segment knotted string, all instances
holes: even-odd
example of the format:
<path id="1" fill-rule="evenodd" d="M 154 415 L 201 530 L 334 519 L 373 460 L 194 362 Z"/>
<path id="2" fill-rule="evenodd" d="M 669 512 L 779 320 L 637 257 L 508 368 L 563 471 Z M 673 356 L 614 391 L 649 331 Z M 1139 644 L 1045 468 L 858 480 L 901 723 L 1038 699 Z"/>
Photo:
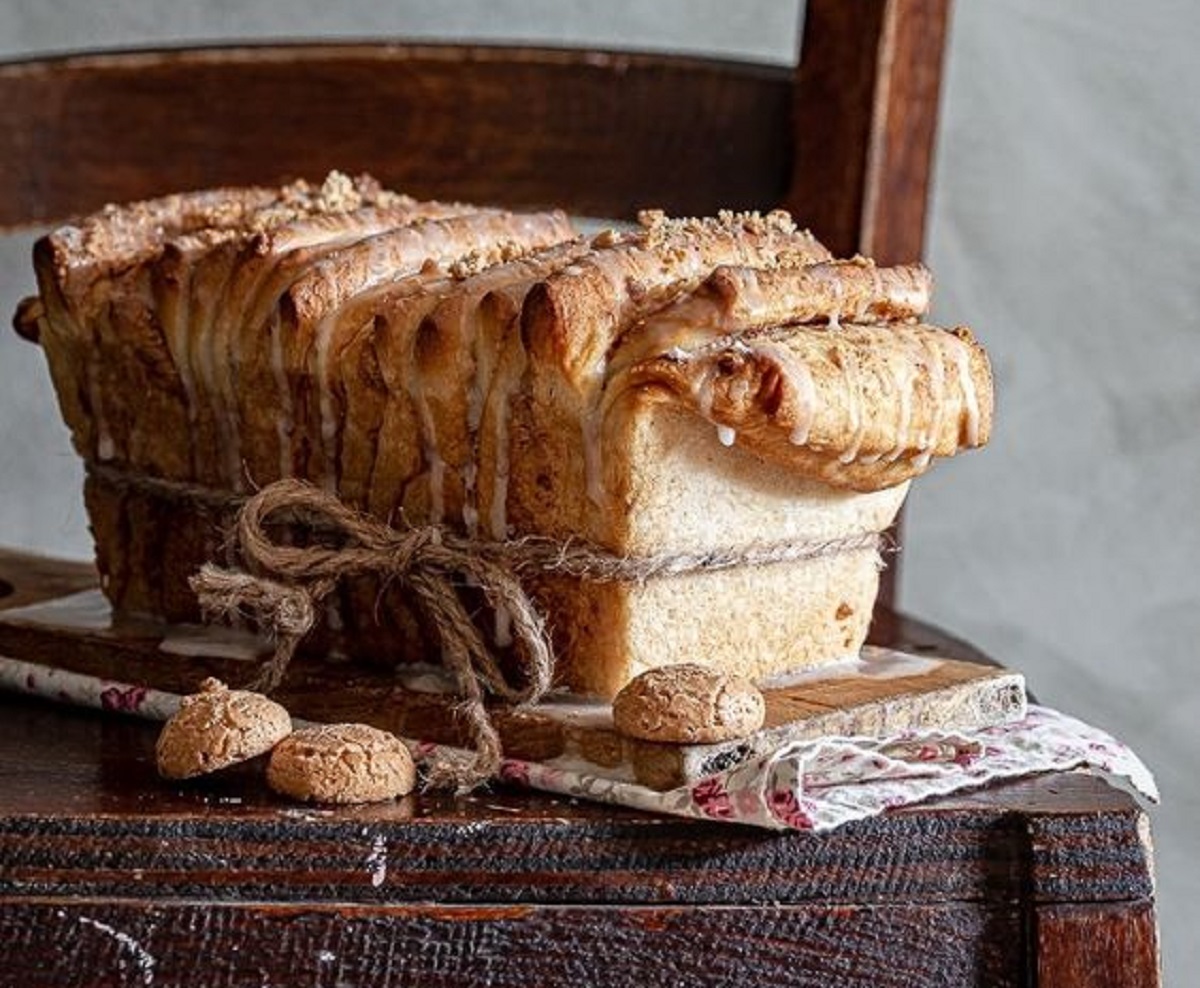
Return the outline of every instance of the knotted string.
<path id="1" fill-rule="evenodd" d="M 470 762 L 445 762 L 431 766 L 430 783 L 468 789 L 494 775 L 502 759 L 499 736 L 485 708 L 485 692 L 517 705 L 535 703 L 551 685 L 554 663 L 543 620 L 511 569 L 498 559 L 478 551 L 478 545 L 435 526 L 397 529 L 350 509 L 334 496 L 298 480 L 283 480 L 263 489 L 243 504 L 234 530 L 235 546 L 247 571 L 233 571 L 207 563 L 190 582 L 206 612 L 223 617 L 249 612 L 275 637 L 275 649 L 255 685 L 269 691 L 278 687 L 299 643 L 314 626 L 319 606 L 342 580 L 366 576 L 402 581 L 440 635 L 444 663 L 453 674 L 463 700 L 460 711 L 476 754 Z M 493 610 L 503 609 L 510 617 L 512 635 L 525 682 L 510 683 L 455 589 L 466 581 L 479 588 Z M 285 516 L 292 517 L 336 544 L 287 545 L 271 537 L 270 525 Z"/>

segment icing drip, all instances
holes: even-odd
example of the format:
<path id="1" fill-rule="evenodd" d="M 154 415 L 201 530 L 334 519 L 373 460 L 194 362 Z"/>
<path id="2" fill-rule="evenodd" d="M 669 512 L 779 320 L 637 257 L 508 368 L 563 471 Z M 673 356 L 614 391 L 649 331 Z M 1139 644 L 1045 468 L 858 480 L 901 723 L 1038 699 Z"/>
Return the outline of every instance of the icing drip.
<path id="1" fill-rule="evenodd" d="M 606 404 L 590 410 L 582 417 L 582 436 L 584 448 L 584 463 L 587 495 L 594 504 L 601 507 L 605 504 L 605 488 L 603 477 L 602 451 L 601 449 L 603 420 L 605 416 Z"/>
<path id="2" fill-rule="evenodd" d="M 469 536 L 473 537 L 478 534 L 479 513 L 476 501 L 478 467 L 472 462 L 465 467 L 462 473 L 464 488 L 464 501 L 462 509 L 462 515 L 465 530 Z"/>
<path id="3" fill-rule="evenodd" d="M 461 305 L 457 313 L 457 338 L 461 340 L 470 339 L 474 354 L 474 369 L 467 398 L 467 427 L 469 440 L 468 447 L 470 459 L 463 470 L 464 501 L 462 511 L 464 526 L 469 536 L 473 537 L 478 533 L 479 517 L 478 503 L 479 439 L 484 409 L 493 371 L 492 361 L 482 359 L 483 338 L 480 325 L 469 327 L 468 313 L 476 311 L 477 299 L 472 299 L 470 305 Z"/>
<path id="4" fill-rule="evenodd" d="M 432 257 L 442 252 L 436 250 L 437 238 L 426 235 L 418 225 L 370 236 L 346 248 L 356 255 L 362 253 L 363 271 L 355 280 L 354 288 L 319 319 L 314 329 L 314 372 L 317 384 L 319 428 L 323 457 L 322 487 L 333 492 L 337 486 L 337 448 L 340 422 L 334 406 L 329 369 L 334 339 L 340 319 L 348 307 L 357 305 L 378 295 L 391 284 L 417 273 L 411 266 L 403 264 L 404 250 L 397 251 L 397 244 L 404 245 L 411 241 L 414 255 Z M 330 258 L 319 267 L 333 264 L 336 272 L 336 261 Z M 436 457 L 436 439 L 432 439 L 433 449 Z M 440 509 L 434 520 L 441 521 Z M 437 499 L 440 505 L 440 486 Z"/>
<path id="5" fill-rule="evenodd" d="M 493 445 L 493 467 L 491 495 L 488 514 L 488 527 L 492 539 L 503 540 L 508 539 L 507 503 L 511 466 L 511 434 L 512 398 L 520 385 L 525 366 L 524 355 L 520 350 L 515 356 L 502 353 L 497 358 L 500 362 L 492 378 L 492 383 L 486 399 L 491 406 L 491 418 Z M 503 648 L 511 645 L 511 615 L 502 605 L 497 607 L 494 616 L 494 641 L 497 646 Z"/>
<path id="6" fill-rule="evenodd" d="M 839 461 L 844 464 L 851 464 L 858 458 L 866 430 L 867 424 L 863 411 L 860 387 L 861 372 L 859 363 L 851 347 L 836 343 L 836 351 L 840 356 L 848 397 L 847 404 L 852 438 L 849 446 L 839 457 Z"/>
<path id="7" fill-rule="evenodd" d="M 420 430 L 423 455 L 427 466 L 429 497 L 429 523 L 438 525 L 444 518 L 444 492 L 446 464 L 441 455 L 432 414 L 425 391 L 415 367 L 415 361 L 410 357 L 411 373 L 409 379 L 409 394 L 415 406 Z"/>
<path id="8" fill-rule="evenodd" d="M 754 340 L 750 345 L 751 349 L 772 359 L 787 383 L 796 405 L 796 422 L 789 437 L 790 444 L 801 447 L 807 443 L 818 405 L 818 397 L 812 373 L 806 362 L 786 346 L 771 340 Z"/>
<path id="9" fill-rule="evenodd" d="M 933 412 L 933 416 L 928 433 L 919 444 L 919 452 L 913 463 L 920 469 L 926 468 L 940 439 L 944 421 L 946 397 L 946 379 L 943 343 L 943 335 L 930 339 L 922 335 L 922 340 L 929 358 L 929 383 Z"/>
<path id="10" fill-rule="evenodd" d="M 179 279 L 172 305 L 168 303 L 162 306 L 166 316 L 164 323 L 164 335 L 183 389 L 189 425 L 194 425 L 197 413 L 195 383 L 191 365 L 188 343 L 188 301 L 190 294 L 190 268 L 186 267 L 178 274 Z"/>
<path id="11" fill-rule="evenodd" d="M 920 350 L 914 344 L 912 331 L 906 327 L 897 326 L 892 331 L 896 340 L 903 345 L 898 352 L 886 351 L 888 365 L 893 377 L 899 409 L 895 446 L 883 458 L 888 462 L 896 462 L 912 445 L 911 440 L 914 384 L 917 374 L 917 359 Z"/>
<path id="12" fill-rule="evenodd" d="M 602 356 L 590 369 L 585 386 L 590 394 L 597 395 L 595 402 L 581 417 L 581 428 L 584 451 L 585 483 L 588 498 L 598 506 L 604 506 L 606 498 L 602 463 L 601 436 L 604 414 L 598 404 L 602 403 L 606 363 Z M 620 253 L 600 252 L 589 259 L 592 265 L 602 276 L 607 284 L 609 296 L 612 300 L 611 317 L 614 323 L 619 323 L 625 308 L 629 301 L 628 258 Z M 573 276 L 583 275 L 584 269 L 573 264 L 563 272 Z"/>
<path id="13" fill-rule="evenodd" d="M 115 455 L 115 444 L 103 408 L 103 390 L 100 382 L 99 363 L 95 355 L 88 358 L 87 371 L 88 391 L 96 434 L 96 455 L 101 462 L 113 459 Z"/>
<path id="14" fill-rule="evenodd" d="M 980 418 L 978 399 L 974 382 L 970 372 L 970 351 L 968 345 L 958 338 L 951 335 L 950 351 L 955 365 L 959 386 L 962 393 L 963 411 L 965 417 L 966 441 L 969 446 L 977 446 L 979 442 Z"/>
<path id="15" fill-rule="evenodd" d="M 834 272 L 828 272 L 831 280 L 831 287 L 833 298 L 829 311 L 828 326 L 829 330 L 838 330 L 841 326 L 841 313 L 845 291 L 845 284 Z"/>
<path id="16" fill-rule="evenodd" d="M 294 425 L 292 396 L 284 362 L 281 322 L 279 312 L 276 307 L 269 322 L 268 328 L 272 371 L 279 399 L 276 426 L 279 439 L 279 475 L 283 478 L 292 477 L 293 468 L 290 444 Z"/>
<path id="17" fill-rule="evenodd" d="M 320 432 L 323 454 L 322 487 L 332 493 L 337 488 L 336 451 L 338 432 L 328 372 L 329 354 L 334 328 L 337 321 L 336 312 L 323 317 L 316 328 L 316 370 Z"/>
<path id="18" fill-rule="evenodd" d="M 508 538 L 507 511 L 507 498 L 510 475 L 510 438 L 511 398 L 520 382 L 520 374 L 510 371 L 499 376 L 492 389 L 499 409 L 493 416 L 494 465 L 493 486 L 489 509 L 489 530 L 494 539 L 503 540 Z"/>
<path id="19" fill-rule="evenodd" d="M 191 308 L 192 315 L 190 332 L 199 360 L 199 376 L 203 381 L 217 432 L 224 475 L 233 490 L 240 491 L 244 486 L 241 474 L 240 433 L 236 409 L 233 363 L 223 345 L 221 309 L 226 298 L 231 272 L 222 250 L 218 249 L 215 259 L 224 262 L 224 274 L 219 285 L 192 282 L 198 296 Z"/>

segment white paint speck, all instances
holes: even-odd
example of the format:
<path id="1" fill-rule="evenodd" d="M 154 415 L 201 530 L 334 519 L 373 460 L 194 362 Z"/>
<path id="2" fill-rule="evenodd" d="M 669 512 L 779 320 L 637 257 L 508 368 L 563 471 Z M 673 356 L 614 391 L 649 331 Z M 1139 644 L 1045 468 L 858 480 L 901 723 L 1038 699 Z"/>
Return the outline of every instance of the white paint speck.
<path id="1" fill-rule="evenodd" d="M 140 973 L 143 985 L 150 986 L 154 984 L 154 970 L 156 959 L 142 945 L 138 940 L 128 934 L 100 921 L 87 917 L 80 917 L 78 922 L 82 925 L 90 926 L 115 939 L 125 951 L 131 954 L 134 964 Z M 124 956 L 119 957 L 121 968 L 124 969 Z"/>
<path id="2" fill-rule="evenodd" d="M 372 886 L 377 888 L 384 883 L 387 873 L 387 844 L 385 838 L 381 835 L 377 835 L 373 838 L 371 849 L 367 856 L 366 861 L 367 868 L 370 875 Z"/>
<path id="3" fill-rule="evenodd" d="M 332 951 L 326 950 L 321 950 L 318 954 L 318 960 L 322 963 L 331 963 L 336 960 L 336 956 Z"/>

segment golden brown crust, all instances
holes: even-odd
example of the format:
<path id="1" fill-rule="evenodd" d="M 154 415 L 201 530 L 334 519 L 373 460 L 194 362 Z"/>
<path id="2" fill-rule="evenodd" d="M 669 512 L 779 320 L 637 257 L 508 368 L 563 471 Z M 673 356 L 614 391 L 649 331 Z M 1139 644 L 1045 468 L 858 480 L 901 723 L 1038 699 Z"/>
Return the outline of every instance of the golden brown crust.
<path id="1" fill-rule="evenodd" d="M 603 375 L 604 359 L 626 326 L 662 306 L 681 291 L 691 290 L 721 264 L 751 264 L 762 268 L 828 260 L 829 252 L 806 231 L 798 231 L 788 215 L 780 212 L 763 219 L 755 214 L 727 214 L 717 218 L 669 220 L 657 214 L 644 218 L 644 230 L 616 236 L 604 233 L 593 242 L 594 252 L 542 282 L 531 291 L 523 315 L 523 332 L 527 349 L 536 362 L 559 369 L 566 383 L 582 392 Z"/>
<path id="2" fill-rule="evenodd" d="M 338 470 L 336 455 L 343 409 L 335 405 L 332 375 L 338 367 L 338 352 L 366 324 L 373 298 L 383 294 L 398 280 L 416 278 L 425 270 L 431 282 L 440 272 L 466 257 L 473 263 L 489 266 L 570 238 L 574 232 L 563 213 L 519 214 L 497 211 L 480 212 L 439 220 L 426 220 L 364 240 L 329 255 L 294 283 L 281 300 L 279 332 L 283 335 L 283 365 L 309 382 L 309 387 L 298 389 L 292 413 L 291 473 L 298 476 L 319 476 L 327 485 L 336 486 Z M 388 364 L 404 371 L 415 366 L 411 351 Z M 403 289 L 393 297 L 406 297 L 412 293 Z"/>
<path id="3" fill-rule="evenodd" d="M 992 417 L 992 382 L 986 354 L 964 327 L 951 332 L 934 327 L 908 324 L 883 326 L 785 327 L 775 331 L 743 334 L 694 351 L 677 350 L 631 366 L 626 379 L 609 382 L 615 397 L 627 392 L 679 402 L 716 425 L 726 445 L 737 441 L 764 458 L 792 466 L 799 475 L 818 477 L 831 485 L 865 491 L 887 488 L 924 472 L 933 457 L 944 457 L 988 442 Z"/>
<path id="4" fill-rule="evenodd" d="M 406 795 L 414 789 L 416 774 L 414 763 L 405 745 L 393 734 L 362 724 L 333 724 L 302 728 L 282 741 L 273 749 L 267 770 L 267 783 L 276 792 L 303 801 L 334 804 L 351 804 L 384 801 Z"/>
<path id="5" fill-rule="evenodd" d="M 286 709 L 265 696 L 250 691 L 230 690 L 216 679 L 207 679 L 201 686 L 201 692 L 183 698 L 180 709 L 164 724 L 156 745 L 156 761 L 159 774 L 168 779 L 185 779 L 213 772 L 256 757 L 269 751 L 291 732 L 291 721 Z"/>
<path id="6" fill-rule="evenodd" d="M 649 741 L 681 744 L 714 743 L 746 737 L 762 727 L 765 715 L 764 697 L 752 682 L 691 663 L 657 667 L 643 673 L 623 687 L 613 700 L 613 721 L 618 732 L 629 737 Z"/>
<path id="7" fill-rule="evenodd" d="M 700 286 L 630 327 L 614 344 L 606 371 L 610 377 L 632 363 L 676 349 L 692 350 L 727 335 L 789 324 L 854 322 L 859 324 L 914 321 L 928 311 L 933 279 L 923 264 L 878 268 L 872 261 L 859 257 L 848 261 L 835 261 L 792 267 L 769 268 L 721 265 Z"/>

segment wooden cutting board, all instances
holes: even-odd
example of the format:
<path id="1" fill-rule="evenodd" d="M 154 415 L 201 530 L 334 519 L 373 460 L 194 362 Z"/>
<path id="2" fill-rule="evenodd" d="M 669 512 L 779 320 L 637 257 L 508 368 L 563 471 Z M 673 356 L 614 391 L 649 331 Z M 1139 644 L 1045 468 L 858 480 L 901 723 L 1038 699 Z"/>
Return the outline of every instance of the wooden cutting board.
<path id="1" fill-rule="evenodd" d="M 1022 676 L 1006 669 L 927 654 L 912 654 L 868 645 L 859 659 L 765 684 L 766 724 L 753 737 L 715 745 L 668 745 L 631 740 L 614 733 L 609 703 L 559 693 L 533 709 L 496 709 L 495 716 L 507 755 L 540 762 L 588 763 L 589 771 L 666 790 L 716 773 L 789 741 L 832 735 L 875 735 L 913 728 L 974 729 L 1023 717 L 1027 700 Z M 270 646 L 251 632 L 114 618 L 89 569 L 78 564 L 4 554 L 0 571 L 0 655 L 65 670 L 176 693 L 192 692 L 209 675 L 235 686 L 251 679 Z M 378 670 L 338 660 L 296 659 L 276 697 L 294 716 L 315 721 L 361 721 L 410 737 L 445 744 L 465 742 L 451 709 L 454 698 L 444 672 L 433 666 Z"/>

